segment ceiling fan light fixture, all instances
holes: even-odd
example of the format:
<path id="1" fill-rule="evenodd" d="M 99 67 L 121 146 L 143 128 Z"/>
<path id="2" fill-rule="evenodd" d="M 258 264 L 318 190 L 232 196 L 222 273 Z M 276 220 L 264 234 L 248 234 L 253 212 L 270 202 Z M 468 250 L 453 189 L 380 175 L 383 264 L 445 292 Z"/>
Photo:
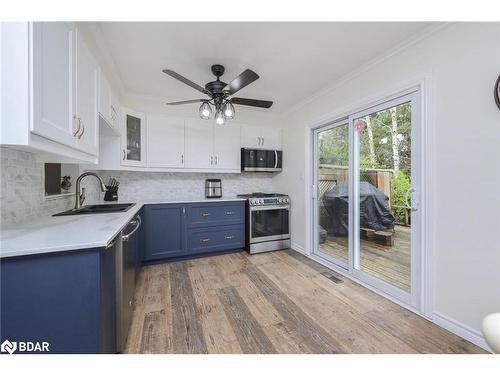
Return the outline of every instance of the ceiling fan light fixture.
<path id="1" fill-rule="evenodd" d="M 215 115 L 215 121 L 217 125 L 224 125 L 225 121 L 224 115 L 221 109 L 218 109 Z"/>
<path id="2" fill-rule="evenodd" d="M 206 102 L 203 102 L 199 109 L 199 113 L 201 118 L 204 119 L 208 119 L 211 117 L 212 113 L 212 109 L 209 103 L 205 101 Z"/>
<path id="3" fill-rule="evenodd" d="M 235 110 L 234 107 L 230 101 L 227 101 L 224 106 L 224 110 L 223 108 L 224 113 L 224 117 L 227 119 L 233 119 L 235 114 Z"/>

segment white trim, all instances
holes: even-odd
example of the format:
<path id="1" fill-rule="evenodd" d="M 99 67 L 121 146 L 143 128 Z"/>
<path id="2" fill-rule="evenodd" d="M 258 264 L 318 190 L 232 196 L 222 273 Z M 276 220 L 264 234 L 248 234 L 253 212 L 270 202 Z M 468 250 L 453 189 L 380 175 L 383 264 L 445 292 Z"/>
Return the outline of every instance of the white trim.
<path id="1" fill-rule="evenodd" d="M 304 248 L 301 246 L 293 242 L 292 242 L 290 247 L 291 249 L 300 253 L 303 255 L 307 256 L 307 255 Z"/>
<path id="2" fill-rule="evenodd" d="M 434 312 L 433 317 L 433 322 L 443 328 L 465 339 L 489 352 L 493 353 L 492 349 L 488 345 L 480 332 L 459 322 L 456 320 L 449 317 L 444 314 L 438 312 Z"/>
<path id="3" fill-rule="evenodd" d="M 352 104 L 323 115 L 305 124 L 305 135 L 306 143 L 304 159 L 305 163 L 305 176 L 304 180 L 306 197 L 305 204 L 306 225 L 305 232 L 305 255 L 313 256 L 314 241 L 312 224 L 314 219 L 313 215 L 314 211 L 311 191 L 313 178 L 313 157 L 314 129 L 325 125 L 334 123 L 347 118 L 352 114 L 394 99 L 412 92 L 419 91 L 420 113 L 421 150 L 420 160 L 421 166 L 420 185 L 421 189 L 420 202 L 421 219 L 423 224 L 420 229 L 421 233 L 420 282 L 420 295 L 418 296 L 420 308 L 419 312 L 429 319 L 432 319 L 434 299 L 433 276 L 433 263 L 432 258 L 434 243 L 433 210 L 428 200 L 430 195 L 432 178 L 434 171 L 431 167 L 433 163 L 432 143 L 430 129 L 430 85 L 431 75 L 429 71 L 421 74 L 397 84 L 392 88 L 387 88 L 377 94 L 370 95 Z M 400 300 L 399 304 L 404 305 Z"/>

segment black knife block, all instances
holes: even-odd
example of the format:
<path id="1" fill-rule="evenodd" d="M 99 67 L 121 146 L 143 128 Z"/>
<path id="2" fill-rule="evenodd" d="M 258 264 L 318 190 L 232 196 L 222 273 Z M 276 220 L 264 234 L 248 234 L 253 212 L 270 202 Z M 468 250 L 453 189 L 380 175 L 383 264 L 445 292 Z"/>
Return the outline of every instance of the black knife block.
<path id="1" fill-rule="evenodd" d="M 118 187 L 116 186 L 114 187 L 106 186 L 107 190 L 105 193 L 104 197 L 104 201 L 117 201 L 118 199 Z"/>

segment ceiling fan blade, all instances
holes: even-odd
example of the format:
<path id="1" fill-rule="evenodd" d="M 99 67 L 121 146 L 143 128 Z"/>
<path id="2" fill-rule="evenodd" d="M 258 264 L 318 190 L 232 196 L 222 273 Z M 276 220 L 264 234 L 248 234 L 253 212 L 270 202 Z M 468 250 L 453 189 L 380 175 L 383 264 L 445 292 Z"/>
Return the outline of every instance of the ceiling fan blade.
<path id="1" fill-rule="evenodd" d="M 197 90 L 210 96 L 212 96 L 211 95 L 210 91 L 209 91 L 197 84 L 179 74 L 172 70 L 168 69 L 165 69 L 161 71 L 168 75 L 191 87 Z"/>
<path id="2" fill-rule="evenodd" d="M 259 78 L 259 75 L 249 69 L 247 69 L 235 78 L 228 84 L 225 86 L 224 91 L 228 91 L 230 96 L 238 91 L 245 87 Z"/>
<path id="3" fill-rule="evenodd" d="M 233 104 L 243 105 L 256 107 L 265 108 L 270 108 L 274 102 L 270 101 L 253 99 L 235 97 L 230 99 Z"/>
<path id="4" fill-rule="evenodd" d="M 193 100 L 189 100 L 173 102 L 166 103 L 166 104 L 171 105 L 178 105 L 194 103 L 203 102 L 207 100 L 205 99 L 195 99 Z"/>

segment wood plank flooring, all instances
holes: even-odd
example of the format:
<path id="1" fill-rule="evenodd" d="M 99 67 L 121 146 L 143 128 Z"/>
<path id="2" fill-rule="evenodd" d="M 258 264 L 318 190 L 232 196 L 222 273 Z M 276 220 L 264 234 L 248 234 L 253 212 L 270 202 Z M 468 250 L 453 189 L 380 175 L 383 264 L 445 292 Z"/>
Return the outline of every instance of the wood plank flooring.
<path id="1" fill-rule="evenodd" d="M 410 292 L 411 276 L 410 232 L 411 228 L 398 225 L 396 224 L 394 234 L 394 246 L 386 246 L 370 241 L 361 239 L 361 269 L 367 273 L 391 284 L 407 292 Z M 321 251 L 342 261 L 348 264 L 348 241 L 347 237 L 337 237 L 332 235 L 328 235 L 327 240 L 319 246 Z"/>
<path id="2" fill-rule="evenodd" d="M 144 267 L 139 274 L 133 319 L 124 353 L 483 353 L 483 350 L 447 331 L 410 312 L 346 278 L 337 274 L 292 250 L 250 255 L 245 252 Z M 342 280 L 337 283 L 330 279 L 332 275 Z"/>

